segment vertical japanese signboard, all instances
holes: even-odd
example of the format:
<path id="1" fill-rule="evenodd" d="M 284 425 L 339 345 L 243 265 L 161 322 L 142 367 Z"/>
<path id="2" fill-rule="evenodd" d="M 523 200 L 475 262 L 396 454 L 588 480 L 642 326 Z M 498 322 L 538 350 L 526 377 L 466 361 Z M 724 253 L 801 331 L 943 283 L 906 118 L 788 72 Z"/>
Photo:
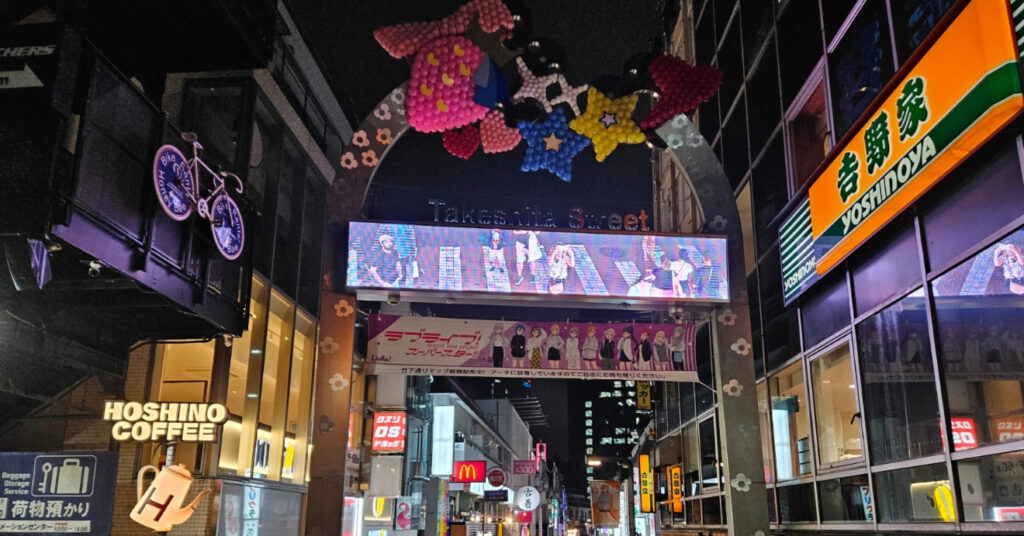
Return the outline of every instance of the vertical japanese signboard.
<path id="1" fill-rule="evenodd" d="M 668 486 L 668 496 L 670 503 L 670 510 L 674 513 L 683 513 L 683 495 L 682 474 L 680 465 L 674 465 L 667 468 Z"/>
<path id="2" fill-rule="evenodd" d="M 644 513 L 650 513 L 655 511 L 654 504 L 653 475 L 651 464 L 650 455 L 642 453 L 639 457 L 639 478 L 638 482 L 640 501 L 640 511 Z"/>
<path id="3" fill-rule="evenodd" d="M 908 64 L 879 105 L 866 115 L 867 119 L 832 155 L 832 159 L 809 188 L 808 199 L 779 228 L 785 302 L 792 300 L 928 190 L 1019 113 L 1024 106 L 1018 69 L 1018 49 L 1014 26 L 1006 2 L 977 0 L 968 3 L 915 64 Z"/>
<path id="4" fill-rule="evenodd" d="M 60 534 L 73 533 L 110 534 L 117 457 L 115 452 L 101 452 L 11 453 L 0 452 L 0 466 L 3 470 L 0 482 L 0 534 Z"/>
<path id="5" fill-rule="evenodd" d="M 378 452 L 402 452 L 405 450 L 406 428 L 406 413 L 400 412 L 378 412 L 374 414 L 374 426 L 372 444 L 371 449 Z"/>

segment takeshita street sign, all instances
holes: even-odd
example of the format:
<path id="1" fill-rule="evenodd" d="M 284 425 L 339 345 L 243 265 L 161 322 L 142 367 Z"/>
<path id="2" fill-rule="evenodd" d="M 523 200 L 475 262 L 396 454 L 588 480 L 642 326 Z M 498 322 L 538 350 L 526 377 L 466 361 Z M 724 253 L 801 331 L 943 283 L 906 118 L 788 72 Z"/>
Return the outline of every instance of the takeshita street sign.
<path id="1" fill-rule="evenodd" d="M 785 301 L 789 303 L 945 176 L 1020 112 L 1024 107 L 1018 65 L 1018 49 L 1014 26 L 1006 1 L 975 0 L 967 4 L 916 63 L 907 64 L 878 105 L 863 116 L 868 119 L 842 144 L 832 151 L 831 160 L 809 188 L 808 197 L 780 227 L 780 248 Z"/>

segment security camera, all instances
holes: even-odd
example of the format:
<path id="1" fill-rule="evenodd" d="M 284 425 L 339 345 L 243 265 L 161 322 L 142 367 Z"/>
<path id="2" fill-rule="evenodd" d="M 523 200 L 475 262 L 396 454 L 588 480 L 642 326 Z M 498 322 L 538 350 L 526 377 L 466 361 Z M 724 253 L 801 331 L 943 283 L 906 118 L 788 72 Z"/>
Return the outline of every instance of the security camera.
<path id="1" fill-rule="evenodd" d="M 400 302 L 400 296 L 397 294 L 389 294 L 387 298 L 387 303 L 390 305 L 398 305 Z"/>
<path id="2" fill-rule="evenodd" d="M 668 313 L 671 318 L 677 323 L 681 323 L 684 317 L 684 311 L 682 307 L 674 305 L 670 307 Z"/>

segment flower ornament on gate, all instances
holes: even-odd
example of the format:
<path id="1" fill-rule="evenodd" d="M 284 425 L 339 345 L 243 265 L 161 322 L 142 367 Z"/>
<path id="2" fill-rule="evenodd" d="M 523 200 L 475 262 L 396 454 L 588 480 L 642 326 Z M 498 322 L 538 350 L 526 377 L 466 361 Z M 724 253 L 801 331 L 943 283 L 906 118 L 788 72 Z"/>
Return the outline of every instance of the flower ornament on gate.
<path id="1" fill-rule="evenodd" d="M 391 131 L 389 128 L 382 128 L 377 130 L 376 137 L 377 141 L 383 145 L 389 145 L 393 141 Z"/>
<path id="2" fill-rule="evenodd" d="M 340 164 L 342 168 L 349 169 L 353 169 L 359 166 L 359 162 L 358 161 L 352 152 L 345 152 L 340 159 Z"/>
<path id="3" fill-rule="evenodd" d="M 731 379 L 727 384 L 723 385 L 723 392 L 727 395 L 731 397 L 737 397 L 741 396 L 744 387 L 739 381 L 735 379 Z"/>
<path id="4" fill-rule="evenodd" d="M 707 222 L 708 227 L 713 230 L 719 232 L 724 231 L 727 227 L 728 220 L 720 215 L 715 215 L 711 220 Z"/>
<path id="5" fill-rule="evenodd" d="M 328 336 L 322 339 L 319 345 L 320 350 L 323 354 L 330 355 L 337 351 L 340 347 L 340 344 L 334 341 L 333 337 Z"/>
<path id="6" fill-rule="evenodd" d="M 717 317 L 718 322 L 726 326 L 734 326 L 738 317 L 730 308 L 725 308 Z"/>
<path id="7" fill-rule="evenodd" d="M 343 318 L 347 317 L 353 314 L 355 310 L 353 306 L 349 302 L 345 300 L 340 300 L 334 305 L 334 309 L 338 317 Z"/>
<path id="8" fill-rule="evenodd" d="M 370 143 L 368 139 L 367 133 L 363 130 L 359 130 L 354 133 L 351 140 L 352 144 L 358 147 L 367 147 Z"/>
<path id="9" fill-rule="evenodd" d="M 750 352 L 753 346 L 744 338 L 740 338 L 731 345 L 731 350 L 739 355 L 747 356 Z"/>
<path id="10" fill-rule="evenodd" d="M 328 379 L 332 391 L 337 392 L 344 390 L 350 383 L 348 379 L 344 377 L 341 373 L 336 373 Z"/>
<path id="11" fill-rule="evenodd" d="M 389 105 L 386 103 L 381 103 L 374 111 L 374 116 L 383 121 L 390 120 L 392 116 L 391 114 Z"/>
<path id="12" fill-rule="evenodd" d="M 735 489 L 740 492 L 749 492 L 752 482 L 744 473 L 738 473 L 730 482 L 731 486 Z"/>

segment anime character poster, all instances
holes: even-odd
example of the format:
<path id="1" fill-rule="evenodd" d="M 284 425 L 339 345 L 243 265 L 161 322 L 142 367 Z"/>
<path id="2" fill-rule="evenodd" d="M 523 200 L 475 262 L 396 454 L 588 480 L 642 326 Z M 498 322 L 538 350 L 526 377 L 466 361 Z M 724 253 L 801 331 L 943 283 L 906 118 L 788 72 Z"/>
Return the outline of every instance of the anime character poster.
<path id="1" fill-rule="evenodd" d="M 347 285 L 351 288 L 369 288 L 521 295 L 580 297 L 652 301 L 664 300 L 679 301 L 724 302 L 729 299 L 726 241 L 720 237 L 559 231 L 528 229 L 497 229 L 469 227 L 449 227 L 369 222 L 350 222 Z"/>
<path id="2" fill-rule="evenodd" d="M 588 323 L 549 321 L 486 320 L 386 315 L 376 315 L 369 318 L 370 337 L 367 353 L 367 374 L 396 373 L 415 375 L 433 375 L 550 378 L 600 378 L 645 381 L 696 381 L 695 324 Z"/>

